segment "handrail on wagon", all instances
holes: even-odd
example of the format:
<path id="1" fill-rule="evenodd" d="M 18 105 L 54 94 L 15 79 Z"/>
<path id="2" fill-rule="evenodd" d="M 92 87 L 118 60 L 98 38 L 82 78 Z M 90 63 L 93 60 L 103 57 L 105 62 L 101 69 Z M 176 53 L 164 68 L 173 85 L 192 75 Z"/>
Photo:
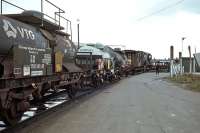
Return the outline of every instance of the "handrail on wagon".
<path id="1" fill-rule="evenodd" d="M 65 13 L 65 11 L 59 7 L 48 0 L 41 0 L 41 10 L 42 14 L 43 14 L 46 15 L 43 13 L 44 9 L 44 5 L 43 7 L 45 1 L 46 2 L 48 3 L 57 9 L 59 11 L 54 12 L 55 18 L 54 17 L 55 22 L 58 22 L 59 28 L 61 27 L 61 19 L 64 19 L 66 22 L 66 33 L 68 33 L 68 25 L 70 25 L 70 29 L 71 41 L 72 39 L 72 32 L 71 21 L 62 16 L 61 14 Z M 41 18 L 42 16 L 41 20 L 42 18 L 42 23 L 41 23 L 43 27 L 44 16 L 42 15 Z M 57 16 L 58 16 L 58 20 L 57 21 Z"/>
<path id="2" fill-rule="evenodd" d="M 61 30 L 61 19 L 65 20 L 66 22 L 66 33 L 68 33 L 68 29 L 70 28 L 71 39 L 72 41 L 72 32 L 71 21 L 62 16 L 61 14 L 62 12 L 62 14 L 66 12 L 60 8 L 59 7 L 48 0 L 41 0 L 41 15 L 42 13 L 41 18 L 41 26 L 43 26 L 44 22 L 44 17 L 46 17 L 54 21 L 54 23 L 58 24 L 59 26 L 59 30 Z M 44 13 L 44 2 L 47 2 L 48 3 L 57 9 L 59 11 L 54 12 L 55 15 L 54 18 Z M 26 11 L 25 9 L 14 4 L 5 0 L 1 0 L 1 6 L 0 4 L 1 12 L 1 16 L 3 13 L 3 3 L 5 3 L 17 8 L 21 10 Z M 57 19 L 58 16 L 58 21 Z"/>
<path id="3" fill-rule="evenodd" d="M 15 7 L 24 11 L 26 10 L 24 9 L 23 8 L 16 5 L 5 0 L 1 0 L 1 16 L 3 12 L 3 2 L 4 2 Z"/>

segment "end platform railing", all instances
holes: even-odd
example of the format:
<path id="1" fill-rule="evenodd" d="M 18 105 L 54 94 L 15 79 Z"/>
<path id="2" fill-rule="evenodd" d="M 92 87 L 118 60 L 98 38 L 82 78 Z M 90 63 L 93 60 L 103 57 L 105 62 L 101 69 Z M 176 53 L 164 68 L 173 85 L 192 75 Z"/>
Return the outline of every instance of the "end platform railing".
<path id="1" fill-rule="evenodd" d="M 52 22 L 58 25 L 59 25 L 59 30 L 61 30 L 61 20 L 64 20 L 66 24 L 66 26 L 64 26 L 66 31 L 65 31 L 66 33 L 70 32 L 71 38 L 72 41 L 72 28 L 71 24 L 72 25 L 71 21 L 67 19 L 67 18 L 60 14 L 64 14 L 65 12 L 64 10 L 59 7 L 48 0 L 41 0 L 41 1 L 40 5 L 41 3 L 40 11 L 42 15 L 41 16 L 41 27 L 43 27 L 45 18 L 47 18 L 51 20 L 51 22 L 54 21 Z M 52 17 L 49 15 L 44 13 L 44 10 L 45 2 L 56 8 L 56 11 L 54 13 L 54 17 Z M 3 4 L 7 4 L 17 8 L 23 11 L 27 11 L 25 9 L 12 3 L 5 0 L 1 0 L 0 5 L 1 15 L 3 15 Z"/>

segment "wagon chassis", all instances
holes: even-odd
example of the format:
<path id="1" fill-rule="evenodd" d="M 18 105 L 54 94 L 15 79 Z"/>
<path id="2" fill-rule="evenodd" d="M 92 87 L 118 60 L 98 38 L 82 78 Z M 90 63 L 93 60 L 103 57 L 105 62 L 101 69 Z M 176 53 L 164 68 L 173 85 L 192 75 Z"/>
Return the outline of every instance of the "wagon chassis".
<path id="1" fill-rule="evenodd" d="M 31 77 L 15 78 L 10 78 L 0 79 L 0 115 L 2 120 L 8 125 L 15 125 L 21 118 L 24 112 L 28 109 L 30 105 L 29 101 L 31 100 L 35 100 L 36 101 L 41 99 L 43 94 L 50 89 L 52 89 L 56 91 L 61 88 L 67 90 L 68 92 L 69 97 L 72 98 L 75 96 L 77 87 L 78 88 L 80 88 L 81 80 L 83 80 L 83 72 L 71 72 L 67 73 L 60 73 L 52 75 L 44 76 Z"/>

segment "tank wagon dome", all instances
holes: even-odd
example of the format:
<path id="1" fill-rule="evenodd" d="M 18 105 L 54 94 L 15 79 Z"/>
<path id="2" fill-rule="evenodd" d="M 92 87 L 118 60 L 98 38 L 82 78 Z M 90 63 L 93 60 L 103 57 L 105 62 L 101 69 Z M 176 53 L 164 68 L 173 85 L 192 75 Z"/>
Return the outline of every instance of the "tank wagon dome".
<path id="1" fill-rule="evenodd" d="M 32 10 L 26 10 L 22 12 L 21 15 L 32 16 L 38 17 L 38 18 L 42 17 L 42 13 L 38 11 Z"/>

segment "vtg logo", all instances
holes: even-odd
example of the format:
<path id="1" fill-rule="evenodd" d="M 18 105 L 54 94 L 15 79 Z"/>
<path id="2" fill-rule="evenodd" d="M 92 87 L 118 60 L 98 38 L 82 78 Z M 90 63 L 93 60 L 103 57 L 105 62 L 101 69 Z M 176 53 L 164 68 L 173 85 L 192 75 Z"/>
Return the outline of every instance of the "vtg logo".
<path id="1" fill-rule="evenodd" d="M 3 20 L 4 25 L 3 26 L 4 31 L 5 31 L 7 36 L 10 37 L 16 38 L 17 34 L 17 30 L 13 27 L 9 21 L 5 20 Z M 10 31 L 9 29 L 10 26 Z"/>
<path id="2" fill-rule="evenodd" d="M 16 27 L 16 28 L 12 25 L 10 21 L 3 19 L 3 28 L 5 32 L 9 39 L 11 37 L 16 38 L 19 31 L 21 37 L 24 38 L 34 40 L 35 38 L 35 36 L 33 32 L 32 31 L 21 27 L 20 29 L 20 27 Z"/>

